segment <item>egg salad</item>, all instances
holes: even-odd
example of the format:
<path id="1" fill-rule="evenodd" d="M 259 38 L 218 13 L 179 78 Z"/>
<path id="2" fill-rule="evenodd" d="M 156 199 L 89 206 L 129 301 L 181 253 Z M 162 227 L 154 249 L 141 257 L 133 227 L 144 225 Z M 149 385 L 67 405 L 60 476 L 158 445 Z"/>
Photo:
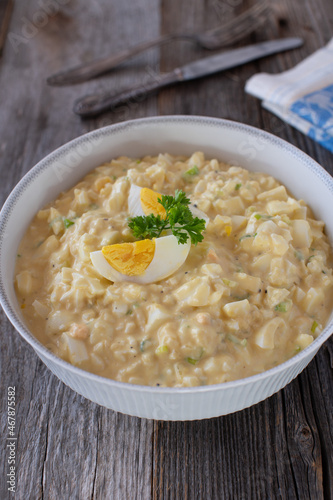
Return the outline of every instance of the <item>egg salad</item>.
<path id="1" fill-rule="evenodd" d="M 15 275 L 15 288 L 24 321 L 37 338 L 56 355 L 80 368 L 118 381 L 153 386 L 184 387 L 221 383 L 246 377 L 265 371 L 285 361 L 307 347 L 324 328 L 333 307 L 332 251 L 322 222 L 316 219 L 305 201 L 297 199 L 273 177 L 205 157 L 200 151 L 189 157 L 163 154 L 141 158 L 120 157 L 98 167 L 36 214 L 18 248 Z"/>

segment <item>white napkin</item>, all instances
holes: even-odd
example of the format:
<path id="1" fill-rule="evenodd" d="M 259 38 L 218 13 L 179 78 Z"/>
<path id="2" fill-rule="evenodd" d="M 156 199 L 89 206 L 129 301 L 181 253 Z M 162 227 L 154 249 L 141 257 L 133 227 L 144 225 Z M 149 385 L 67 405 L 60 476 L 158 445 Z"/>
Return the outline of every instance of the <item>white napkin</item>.
<path id="1" fill-rule="evenodd" d="M 292 69 L 279 74 L 273 75 L 262 73 L 255 75 L 246 82 L 245 91 L 263 100 L 262 106 L 269 110 L 316 141 L 333 153 L 333 38 L 328 44 L 311 55 Z"/>

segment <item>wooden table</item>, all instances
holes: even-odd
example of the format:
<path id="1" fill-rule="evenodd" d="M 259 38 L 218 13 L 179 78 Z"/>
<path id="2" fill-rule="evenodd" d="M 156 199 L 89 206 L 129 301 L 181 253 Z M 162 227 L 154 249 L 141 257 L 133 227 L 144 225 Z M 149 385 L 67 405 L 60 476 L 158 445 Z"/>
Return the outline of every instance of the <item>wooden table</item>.
<path id="1" fill-rule="evenodd" d="M 282 391 L 256 406 L 225 417 L 193 422 L 164 422 L 144 420 L 116 413 L 92 403 L 72 391 L 52 375 L 1 312 L 1 455 L 1 499 L 12 498 L 7 490 L 8 452 L 5 439 L 7 431 L 7 387 L 15 385 L 17 406 L 16 489 L 18 499 L 176 499 L 330 499 L 333 494 L 333 400 L 332 387 L 333 339 L 329 340 L 302 374 Z M 72 113 L 73 100 L 86 92 L 111 88 L 120 90 L 135 83 L 142 83 L 153 73 L 159 73 L 208 54 L 187 42 L 178 42 L 147 52 L 116 71 L 99 79 L 72 87 L 52 88 L 44 83 L 47 76 L 63 68 L 99 57 L 170 31 L 208 28 L 230 19 L 250 4 L 244 0 L 137 0 L 96 0 L 89 2 L 74 0 L 16 0 L 0 65 L 0 184 L 1 204 L 21 177 L 44 156 L 67 141 L 95 128 L 133 118 L 169 114 L 193 114 L 227 118 L 247 123 L 274 133 L 299 147 L 333 173 L 333 158 L 329 152 L 261 108 L 260 102 L 244 93 L 245 80 L 258 71 L 279 72 L 289 68 L 329 41 L 333 31 L 333 0 L 275 0 L 276 12 L 260 31 L 245 39 L 243 43 L 296 34 L 304 38 L 306 44 L 301 48 L 198 81 L 171 87 L 144 101 L 123 106 L 96 119 L 82 121 Z"/>

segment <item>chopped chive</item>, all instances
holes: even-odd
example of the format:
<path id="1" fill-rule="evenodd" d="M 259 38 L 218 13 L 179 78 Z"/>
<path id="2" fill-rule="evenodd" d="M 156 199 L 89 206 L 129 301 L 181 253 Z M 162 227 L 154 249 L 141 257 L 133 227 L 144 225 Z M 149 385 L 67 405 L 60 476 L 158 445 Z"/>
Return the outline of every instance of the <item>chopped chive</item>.
<path id="1" fill-rule="evenodd" d="M 187 357 L 186 360 L 188 362 L 193 365 L 194 365 L 200 360 L 204 353 L 204 348 L 201 348 L 200 354 L 195 358 L 191 357 Z"/>
<path id="2" fill-rule="evenodd" d="M 290 309 L 291 305 L 291 301 L 283 301 L 281 302 L 275 306 L 274 310 L 280 312 L 284 313 L 288 311 Z"/>
<path id="3" fill-rule="evenodd" d="M 295 354 L 299 353 L 301 351 L 301 347 L 299 346 L 297 346 L 295 350 Z"/>
<path id="4" fill-rule="evenodd" d="M 239 241 L 241 241 L 247 238 L 253 238 L 258 234 L 256 233 L 252 234 L 246 234 L 239 238 Z"/>
<path id="5" fill-rule="evenodd" d="M 282 303 L 277 304 L 274 309 L 276 310 L 274 311 L 283 312 L 287 312 L 286 304 L 284 302 L 280 302 Z"/>
<path id="6" fill-rule="evenodd" d="M 184 175 L 189 175 L 191 176 L 199 174 L 199 170 L 197 166 L 195 165 L 184 173 L 186 174 Z"/>
<path id="7" fill-rule="evenodd" d="M 237 183 L 235 186 L 235 190 L 237 191 L 241 188 L 242 184 L 241 183 Z"/>
<path id="8" fill-rule="evenodd" d="M 133 311 L 130 307 L 125 314 L 127 315 L 131 315 L 133 312 Z"/>
<path id="9" fill-rule="evenodd" d="M 314 333 L 315 333 L 316 328 L 318 327 L 318 323 L 314 320 L 311 327 L 311 332 Z"/>
<path id="10" fill-rule="evenodd" d="M 199 174 L 199 170 L 197 166 L 195 164 L 194 166 L 182 174 L 183 179 L 186 181 L 187 181 L 191 182 L 193 177 Z"/>
<path id="11" fill-rule="evenodd" d="M 199 360 L 194 358 L 188 357 L 187 356 L 186 361 L 189 363 L 193 365 L 197 365 L 196 364 L 198 361 Z"/>
<path id="12" fill-rule="evenodd" d="M 309 255 L 308 262 L 312 262 L 311 261 L 315 256 L 316 255 L 311 255 L 310 257 Z"/>
<path id="13" fill-rule="evenodd" d="M 71 220 L 66 218 L 63 221 L 64 225 L 66 229 L 73 225 L 75 223 Z"/>
<path id="14" fill-rule="evenodd" d="M 146 340 L 142 340 L 144 341 L 141 341 L 140 346 L 140 351 L 143 352 L 144 352 L 144 347 L 147 341 Z"/>
<path id="15" fill-rule="evenodd" d="M 299 261 L 304 260 L 304 256 L 302 252 L 298 250 L 295 250 L 294 254 L 295 256 Z"/>
<path id="16" fill-rule="evenodd" d="M 36 246 L 38 248 L 43 244 L 44 240 L 42 240 L 38 242 Z"/>
<path id="17" fill-rule="evenodd" d="M 17 258 L 21 258 L 23 256 L 21 254 L 17 254 Z"/>
<path id="18" fill-rule="evenodd" d="M 226 338 L 235 344 L 242 345 L 244 347 L 246 347 L 247 343 L 247 339 L 240 339 L 236 336 L 230 333 L 226 336 L 228 337 Z"/>
<path id="19" fill-rule="evenodd" d="M 140 342 L 140 350 L 141 352 L 145 352 L 151 345 L 151 339 L 149 338 L 147 339 L 145 339 Z"/>
<path id="20" fill-rule="evenodd" d="M 273 218 L 272 216 L 265 214 L 255 214 L 254 217 L 258 220 L 263 219 L 268 220 Z"/>
<path id="21" fill-rule="evenodd" d="M 158 347 L 155 352 L 156 352 L 156 354 L 168 353 L 169 351 L 168 347 L 164 345 L 162 345 Z"/>
<path id="22" fill-rule="evenodd" d="M 139 159 L 135 161 L 137 162 L 135 163 L 140 164 L 141 162 L 141 160 Z"/>

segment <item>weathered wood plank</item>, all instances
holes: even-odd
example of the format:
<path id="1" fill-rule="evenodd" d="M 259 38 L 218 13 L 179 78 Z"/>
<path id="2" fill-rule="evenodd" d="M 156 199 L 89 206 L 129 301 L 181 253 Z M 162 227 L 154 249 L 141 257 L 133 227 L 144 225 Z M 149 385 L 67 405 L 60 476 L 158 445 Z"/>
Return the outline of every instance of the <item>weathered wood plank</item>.
<path id="1" fill-rule="evenodd" d="M 224 417 L 198 422 L 154 422 L 121 415 L 97 406 L 71 391 L 47 370 L 32 350 L 13 329 L 1 310 L 0 315 L 0 390 L 4 396 L 9 385 L 17 386 L 17 498 L 148 499 L 259 499 L 328 498 L 332 495 L 333 396 L 332 392 L 333 340 L 327 342 L 306 370 L 284 390 L 252 408 Z M 108 54 L 111 49 L 118 50 L 169 31 L 206 29 L 232 17 L 250 5 L 249 0 L 195 0 L 190 2 L 142 0 L 137 2 L 97 0 L 83 5 L 75 0 L 57 2 L 45 25 L 34 30 L 24 19 L 34 22 L 40 18 L 41 2 L 35 0 L 31 2 L 16 2 L 9 34 L 22 36 L 30 28 L 30 38 L 8 38 L 0 65 L 0 200 L 1 204 L 22 175 L 46 154 L 65 142 L 89 130 L 127 119 L 157 114 L 196 114 L 223 117 L 248 123 L 272 132 L 296 145 L 319 161 L 329 172 L 333 172 L 333 155 L 260 107 L 259 101 L 243 93 L 245 81 L 257 71 L 279 72 L 287 69 L 328 41 L 332 33 L 332 0 L 274 0 L 282 23 L 272 18 L 260 32 L 247 38 L 244 43 L 281 36 L 300 35 L 306 40 L 302 48 L 195 82 L 190 82 L 166 89 L 142 102 L 133 102 L 95 120 L 80 121 L 71 111 L 74 99 L 91 91 L 123 88 L 145 81 L 151 72 L 165 71 L 208 54 L 187 42 L 179 42 L 147 52 L 117 71 L 96 80 L 72 87 L 48 88 L 45 83 L 46 77 L 62 68 Z M 5 477 L 7 455 L 4 444 L 0 454 L 1 469 L 0 498 L 8 498 Z M 3 437 L 7 432 L 5 397 L 1 401 L 0 424 Z"/>
<path id="2" fill-rule="evenodd" d="M 254 499 L 325 498 L 331 491 L 331 470 L 330 438 L 326 444 L 321 434 L 329 436 L 332 431 L 332 423 L 327 421 L 326 408 L 332 408 L 333 400 L 330 366 L 325 360 L 322 370 L 330 382 L 326 384 L 328 396 L 324 405 L 320 396 L 320 403 L 310 397 L 309 389 L 300 380 L 307 379 L 309 371 L 315 370 L 317 361 L 313 361 L 303 375 L 278 394 L 253 408 L 223 418 L 197 423 L 155 423 L 154 440 L 154 498 L 195 498 Z M 305 10 L 299 2 L 279 2 L 281 15 L 287 12 L 287 23 L 271 19 L 261 34 L 248 37 L 253 42 L 263 37 L 300 35 L 306 40 L 303 48 L 270 58 L 196 82 L 190 82 L 178 87 L 164 90 L 159 94 L 159 103 L 162 113 L 170 112 L 170 104 L 174 113 L 219 116 L 251 124 L 266 129 L 300 147 L 321 163 L 331 172 L 333 162 L 329 153 L 294 129 L 261 108 L 258 100 L 245 95 L 243 91 L 246 80 L 257 71 L 279 72 L 289 68 L 328 41 L 332 30 L 331 23 L 325 20 L 320 37 L 308 32 L 313 20 L 309 14 L 315 7 L 314 2 L 307 2 Z M 193 27 L 202 30 L 204 21 L 199 25 L 200 5 L 193 1 L 190 16 L 185 8 L 169 1 L 165 4 L 164 31 Z M 191 46 L 181 47 L 176 52 L 170 47 L 162 47 L 161 68 L 167 70 L 199 55 Z M 170 9 L 178 15 L 172 16 Z M 208 2 L 207 9 L 213 5 Z M 166 450 L 172 450 L 166 456 Z"/>
<path id="3" fill-rule="evenodd" d="M 329 498 L 328 494 L 331 490 L 332 472 L 332 412 L 327 416 L 322 400 L 315 391 L 310 395 L 309 384 L 305 389 L 303 379 L 309 380 L 309 373 L 316 370 L 317 358 L 303 374 L 276 395 L 249 409 L 224 417 L 198 422 L 172 423 L 155 423 L 154 438 L 154 472 L 153 476 L 154 498 L 197 498 L 252 499 Z M 327 408 L 332 408 L 332 374 L 323 368 L 327 388 L 331 398 L 327 403 Z M 331 339 L 322 349 L 318 357 L 327 351 L 333 344 Z M 327 443 L 322 439 L 323 428 Z"/>
<path id="4" fill-rule="evenodd" d="M 9 25 L 13 8 L 13 0 L 1 0 L 0 3 L 0 58 L 2 53 L 2 52 L 5 42 Z"/>
<path id="5" fill-rule="evenodd" d="M 304 392 L 304 385 L 307 389 L 307 394 L 302 398 L 308 400 L 310 395 L 314 419 L 315 419 L 320 441 L 322 453 L 323 481 L 323 487 L 326 495 L 333 494 L 333 404 L 333 339 L 331 337 L 320 350 L 315 359 L 309 366 L 307 370 L 299 376 L 302 393 Z M 306 382 L 303 382 L 305 378 Z"/>
<path id="6" fill-rule="evenodd" d="M 128 68 L 85 85 L 60 89 L 46 87 L 45 80 L 48 75 L 59 69 L 108 52 L 157 35 L 159 27 L 157 6 L 153 0 L 145 0 L 134 6 L 128 0 L 111 5 L 106 1 L 93 2 L 84 8 L 77 2 L 72 1 L 54 2 L 55 10 L 43 27 L 37 29 L 30 38 L 14 38 L 13 34 L 21 36 L 29 22 L 37 21 L 41 11 L 40 2 L 17 2 L 6 48 L 0 64 L 1 135 L 0 144 L 0 192 L 1 204 L 22 175 L 46 154 L 70 139 L 97 127 L 124 119 L 156 114 L 156 100 L 152 99 L 139 106 L 134 103 L 127 108 L 95 121 L 82 121 L 71 112 L 73 100 L 89 90 L 105 86 L 125 86 L 146 76 L 146 65 L 158 71 L 158 53 L 152 51 L 141 57 L 136 66 Z M 121 415 L 97 406 L 71 391 L 47 370 L 34 353 L 13 329 L 1 310 L 1 394 L 5 395 L 9 384 L 17 387 L 17 498 L 148 498 L 151 487 L 151 441 L 152 423 Z M 5 398 L 1 400 L 1 435 L 6 436 Z M 0 498 L 7 498 L 7 489 L 3 473 L 0 488 Z M 3 472 L 7 469 L 5 448 L 3 446 L 0 456 Z M 128 21 L 123 30 L 122 18 Z"/>

